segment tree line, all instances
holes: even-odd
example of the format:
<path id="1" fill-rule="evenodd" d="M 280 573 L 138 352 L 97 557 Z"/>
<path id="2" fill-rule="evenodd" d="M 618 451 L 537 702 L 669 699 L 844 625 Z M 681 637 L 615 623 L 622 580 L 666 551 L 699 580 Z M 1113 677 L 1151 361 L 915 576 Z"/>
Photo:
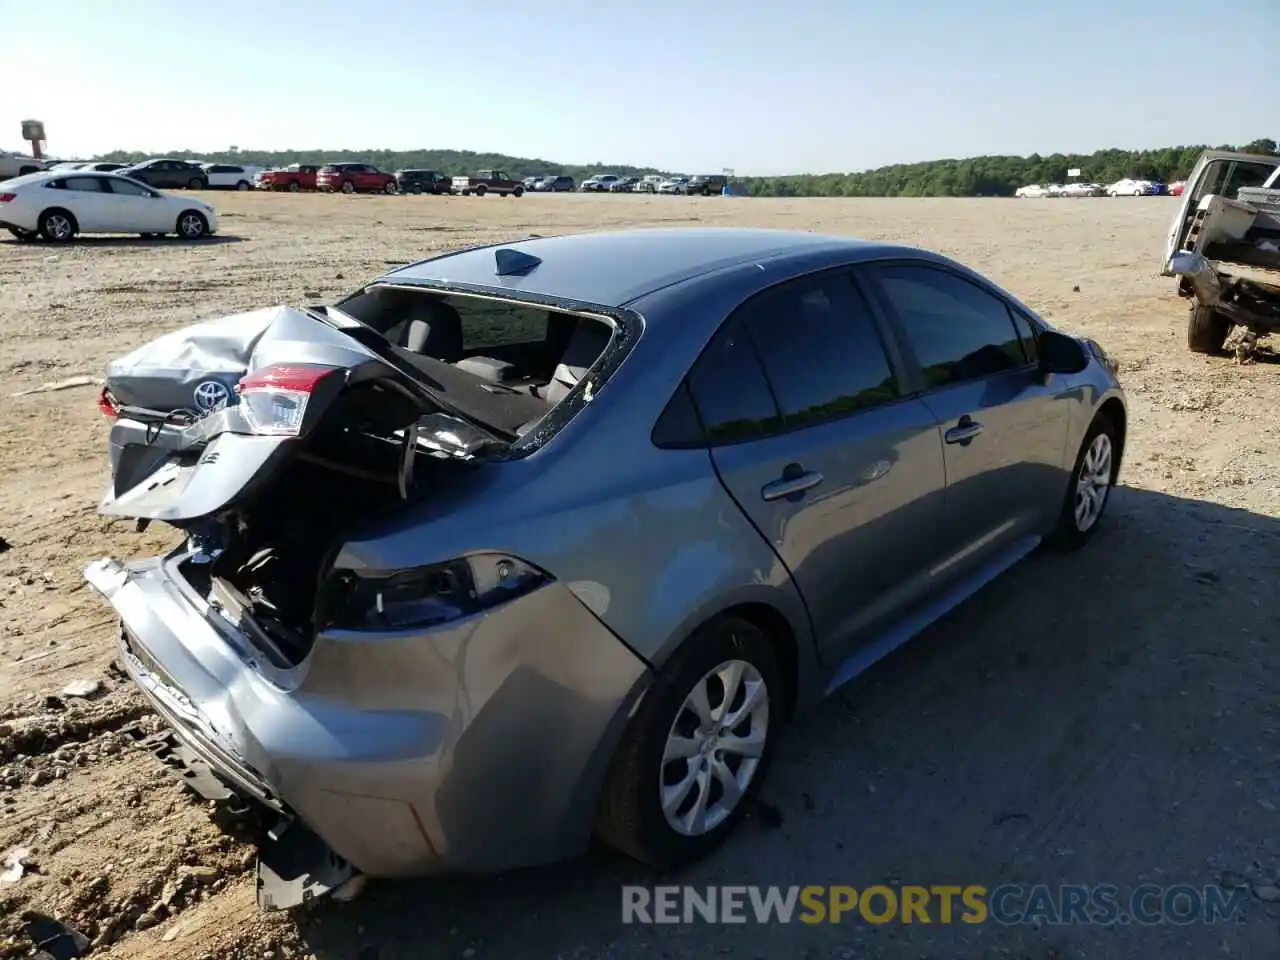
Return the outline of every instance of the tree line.
<path id="1" fill-rule="evenodd" d="M 862 172 L 740 178 L 750 195 L 785 197 L 928 197 L 1011 196 L 1018 187 L 1034 183 L 1066 182 L 1068 169 L 1079 169 L 1081 179 L 1106 184 L 1127 177 L 1167 182 L 1186 177 L 1206 145 L 1188 145 L 1146 150 L 1103 149 L 1090 154 L 1062 154 L 1019 156 L 985 156 L 892 165 Z M 303 150 L 266 151 L 234 148 L 198 155 L 186 150 L 164 155 L 175 158 L 276 167 L 293 163 L 364 162 L 385 170 L 432 169 L 451 175 L 497 168 L 516 178 L 541 175 L 569 175 L 578 180 L 601 173 L 635 176 L 670 173 L 656 168 L 598 163 L 581 165 L 460 150 Z M 1263 138 L 1239 146 L 1221 145 L 1215 148 L 1265 154 L 1280 154 L 1275 139 Z M 132 163 L 155 156 L 137 152 L 116 151 L 97 159 Z"/>

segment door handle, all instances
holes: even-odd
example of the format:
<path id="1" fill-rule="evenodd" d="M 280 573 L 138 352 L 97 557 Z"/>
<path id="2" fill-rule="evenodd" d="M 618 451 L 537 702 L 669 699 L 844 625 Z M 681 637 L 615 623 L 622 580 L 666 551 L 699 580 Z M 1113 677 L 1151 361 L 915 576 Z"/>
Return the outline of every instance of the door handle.
<path id="1" fill-rule="evenodd" d="M 766 501 L 795 498 L 822 482 L 824 477 L 818 471 L 806 471 L 798 464 L 792 463 L 784 469 L 782 477 L 763 486 L 761 490 L 761 496 Z"/>
<path id="2" fill-rule="evenodd" d="M 982 432 L 983 428 L 982 424 L 975 421 L 968 415 L 963 415 L 956 426 L 946 431 L 943 438 L 947 444 L 966 444 Z"/>

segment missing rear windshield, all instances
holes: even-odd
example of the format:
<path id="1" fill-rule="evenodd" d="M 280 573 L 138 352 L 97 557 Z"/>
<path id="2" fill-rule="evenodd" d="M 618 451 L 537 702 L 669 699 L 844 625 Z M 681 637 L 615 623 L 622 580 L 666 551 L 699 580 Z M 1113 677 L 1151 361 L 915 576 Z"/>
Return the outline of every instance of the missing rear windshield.
<path id="1" fill-rule="evenodd" d="M 543 444 L 594 396 L 630 348 L 636 333 L 624 316 L 592 310 L 570 310 L 559 304 L 478 294 L 443 291 L 408 285 L 375 285 L 338 304 L 339 310 L 378 332 L 394 357 L 445 403 L 511 439 L 511 455 L 522 455 Z"/>

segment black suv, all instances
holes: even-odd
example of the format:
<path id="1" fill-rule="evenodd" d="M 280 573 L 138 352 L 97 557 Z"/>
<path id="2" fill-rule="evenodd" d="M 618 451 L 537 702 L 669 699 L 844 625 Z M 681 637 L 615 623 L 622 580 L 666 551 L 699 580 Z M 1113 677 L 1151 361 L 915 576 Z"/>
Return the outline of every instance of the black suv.
<path id="1" fill-rule="evenodd" d="M 118 170 L 118 173 L 157 188 L 173 188 L 208 189 L 208 178 L 204 169 L 198 165 L 185 160 L 167 159 L 156 159 L 143 162 Z"/>
<path id="2" fill-rule="evenodd" d="M 402 193 L 447 195 L 451 193 L 451 178 L 437 171 L 431 170 L 402 170 L 396 172 L 395 176 L 398 190 Z"/>
<path id="3" fill-rule="evenodd" d="M 687 186 L 687 193 L 691 195 L 697 194 L 708 196 L 721 193 L 727 184 L 727 177 L 723 175 L 700 175 L 691 177 Z"/>

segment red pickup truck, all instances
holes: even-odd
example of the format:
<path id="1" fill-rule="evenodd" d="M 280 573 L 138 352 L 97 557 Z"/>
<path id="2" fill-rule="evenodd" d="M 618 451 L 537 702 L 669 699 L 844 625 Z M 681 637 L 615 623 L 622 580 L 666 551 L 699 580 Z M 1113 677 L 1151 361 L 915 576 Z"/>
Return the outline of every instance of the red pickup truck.
<path id="1" fill-rule="evenodd" d="M 481 170 L 474 176 L 453 176 L 451 187 L 454 194 L 484 196 L 488 193 L 495 193 L 504 197 L 508 195 L 520 198 L 526 190 L 522 181 L 510 179 L 505 172 L 494 170 Z"/>
<path id="2" fill-rule="evenodd" d="M 255 178 L 255 187 L 259 189 L 296 192 L 303 190 L 316 190 L 317 167 L 313 165 L 293 164 L 284 168 L 268 170 L 259 173 Z"/>
<path id="3" fill-rule="evenodd" d="M 381 171 L 369 164 L 347 162 L 328 164 L 321 168 L 316 177 L 317 189 L 330 192 L 339 191 L 345 193 L 366 192 L 397 193 L 396 177 L 391 173 Z"/>

